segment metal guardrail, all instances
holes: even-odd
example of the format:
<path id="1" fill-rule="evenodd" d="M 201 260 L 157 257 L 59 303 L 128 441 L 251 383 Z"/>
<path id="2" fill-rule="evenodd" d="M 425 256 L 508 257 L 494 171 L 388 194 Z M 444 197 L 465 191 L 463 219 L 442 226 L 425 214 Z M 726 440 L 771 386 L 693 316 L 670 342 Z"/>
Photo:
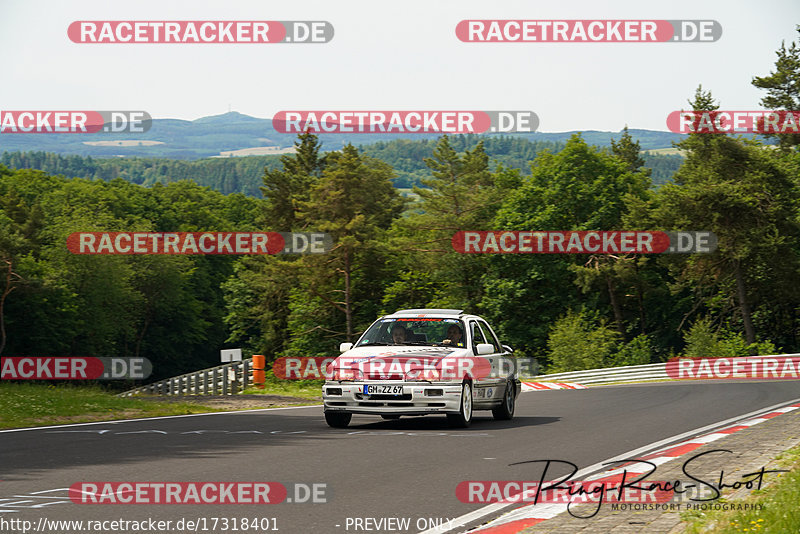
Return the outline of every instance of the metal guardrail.
<path id="1" fill-rule="evenodd" d="M 174 377 L 126 391 L 117 396 L 128 397 L 139 394 L 168 395 L 231 395 L 243 392 L 251 382 L 252 359 L 247 359 Z"/>
<path id="2" fill-rule="evenodd" d="M 609 368 L 541 375 L 534 376 L 536 381 L 569 382 L 577 382 L 585 385 L 618 382 L 638 382 L 656 380 L 669 380 L 666 370 L 666 363 L 651 364 Z"/>
<path id="3" fill-rule="evenodd" d="M 609 368 L 541 375 L 533 377 L 536 381 L 557 382 L 577 382 L 583 385 L 625 382 L 642 382 L 658 380 L 673 380 L 666 372 L 666 362 L 653 364 Z M 765 355 L 738 357 L 730 357 L 730 359 L 749 358 L 799 357 L 800 354 Z"/>

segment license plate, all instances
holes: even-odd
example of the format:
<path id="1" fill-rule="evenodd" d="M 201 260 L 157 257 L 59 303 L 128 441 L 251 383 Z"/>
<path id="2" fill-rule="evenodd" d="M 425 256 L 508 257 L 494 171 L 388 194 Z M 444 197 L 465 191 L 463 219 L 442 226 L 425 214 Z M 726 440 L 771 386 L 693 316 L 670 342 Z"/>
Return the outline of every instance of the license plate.
<path id="1" fill-rule="evenodd" d="M 363 394 L 368 395 L 374 394 L 378 394 L 403 395 L 403 385 L 369 385 L 365 384 L 363 387 Z"/>

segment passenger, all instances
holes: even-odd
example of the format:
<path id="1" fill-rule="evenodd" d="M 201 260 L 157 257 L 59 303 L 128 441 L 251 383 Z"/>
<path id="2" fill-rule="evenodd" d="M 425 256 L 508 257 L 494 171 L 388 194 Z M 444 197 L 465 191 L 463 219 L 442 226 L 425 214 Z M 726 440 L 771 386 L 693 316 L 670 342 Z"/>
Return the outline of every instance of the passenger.
<path id="1" fill-rule="evenodd" d="M 443 344 L 449 344 L 460 347 L 463 346 L 462 337 L 463 339 L 463 334 L 461 329 L 458 325 L 452 324 L 454 325 L 450 325 L 447 331 L 447 339 L 443 339 Z"/>

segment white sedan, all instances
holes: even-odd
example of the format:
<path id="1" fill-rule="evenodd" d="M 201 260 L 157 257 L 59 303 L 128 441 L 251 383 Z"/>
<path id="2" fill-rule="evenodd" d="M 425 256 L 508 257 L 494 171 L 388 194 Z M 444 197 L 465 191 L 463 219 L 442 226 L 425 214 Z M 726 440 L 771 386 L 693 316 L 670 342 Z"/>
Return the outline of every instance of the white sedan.
<path id="1" fill-rule="evenodd" d="M 353 414 L 371 414 L 393 419 L 408 415 L 446 414 L 452 426 L 465 427 L 470 424 L 475 410 L 491 410 L 495 419 L 506 420 L 513 418 L 516 397 L 520 391 L 520 383 L 510 356 L 512 349 L 500 344 L 494 332 L 481 317 L 449 309 L 409 309 L 378 318 L 360 337 L 355 344 L 343 342 L 340 347 L 341 355 L 330 365 L 323 389 L 324 412 L 327 424 L 340 429 L 348 425 Z"/>

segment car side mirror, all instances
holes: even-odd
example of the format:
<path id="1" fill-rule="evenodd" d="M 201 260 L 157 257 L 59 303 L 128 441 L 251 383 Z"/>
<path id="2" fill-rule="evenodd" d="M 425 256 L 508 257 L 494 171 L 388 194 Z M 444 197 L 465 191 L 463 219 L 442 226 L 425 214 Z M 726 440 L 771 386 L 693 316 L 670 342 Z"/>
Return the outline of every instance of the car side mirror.
<path id="1" fill-rule="evenodd" d="M 346 343 L 341 343 L 339 347 L 340 353 L 343 353 L 348 351 L 353 347 L 353 343 L 345 342 Z"/>
<path id="2" fill-rule="evenodd" d="M 508 352 L 511 353 L 515 352 L 514 351 L 514 349 L 507 345 L 502 345 L 502 348 Z"/>
<path id="3" fill-rule="evenodd" d="M 486 355 L 491 354 L 495 352 L 493 345 L 485 343 L 479 343 L 476 348 L 478 355 Z"/>

